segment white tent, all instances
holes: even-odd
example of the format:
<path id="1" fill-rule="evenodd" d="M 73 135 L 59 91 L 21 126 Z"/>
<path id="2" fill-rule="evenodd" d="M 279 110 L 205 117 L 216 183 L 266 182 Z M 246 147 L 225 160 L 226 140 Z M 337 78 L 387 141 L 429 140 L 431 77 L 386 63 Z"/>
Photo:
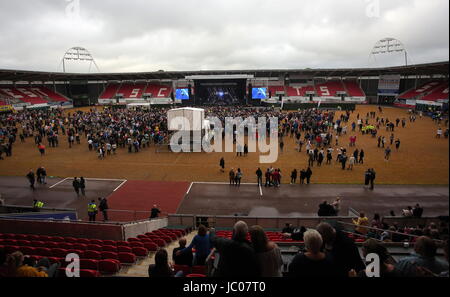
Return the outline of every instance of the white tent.
<path id="1" fill-rule="evenodd" d="M 204 122 L 205 114 L 204 109 L 187 107 L 183 108 L 172 109 L 167 112 L 168 124 L 168 128 L 172 131 L 176 130 L 193 131 L 201 131 L 204 126 Z"/>

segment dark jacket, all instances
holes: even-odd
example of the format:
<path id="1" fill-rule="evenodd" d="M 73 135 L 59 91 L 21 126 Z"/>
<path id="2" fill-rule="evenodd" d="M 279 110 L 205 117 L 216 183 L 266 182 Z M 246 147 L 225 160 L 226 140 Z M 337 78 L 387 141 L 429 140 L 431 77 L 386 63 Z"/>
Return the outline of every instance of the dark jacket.
<path id="1" fill-rule="evenodd" d="M 258 263 L 255 252 L 251 245 L 251 243 L 246 240 L 240 240 L 220 238 L 215 236 L 214 232 L 210 233 L 211 242 L 220 255 L 217 269 L 214 276 L 219 277 L 231 277 L 235 278 L 250 277 L 257 277 L 260 275 Z"/>

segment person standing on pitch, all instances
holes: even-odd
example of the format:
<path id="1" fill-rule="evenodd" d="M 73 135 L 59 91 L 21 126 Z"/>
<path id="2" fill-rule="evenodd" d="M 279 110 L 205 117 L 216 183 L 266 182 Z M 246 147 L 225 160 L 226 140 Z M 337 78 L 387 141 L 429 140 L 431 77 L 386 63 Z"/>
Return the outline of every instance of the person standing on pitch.
<path id="1" fill-rule="evenodd" d="M 374 181 L 376 177 L 376 173 L 372 167 L 370 170 L 370 189 L 373 190 L 374 188 Z"/>
<path id="2" fill-rule="evenodd" d="M 91 200 L 91 201 L 88 205 L 88 213 L 89 221 L 94 221 L 95 223 L 96 219 L 97 209 L 97 205 L 95 204 L 95 200 Z"/>
<path id="3" fill-rule="evenodd" d="M 75 177 L 72 184 L 74 189 L 77 194 L 78 197 L 79 195 L 80 185 L 79 181 L 77 177 Z"/>
<path id="4" fill-rule="evenodd" d="M 220 166 L 220 170 L 223 174 L 225 166 L 225 161 L 223 157 L 220 159 L 219 166 Z"/>
<path id="5" fill-rule="evenodd" d="M 295 184 L 296 182 L 297 176 L 298 174 L 297 169 L 294 169 L 291 173 L 291 184 Z"/>
<path id="6" fill-rule="evenodd" d="M 26 176 L 29 181 L 30 185 L 30 186 L 34 191 L 35 187 L 34 188 L 35 180 L 35 175 L 33 171 L 34 170 L 30 170 L 28 174 Z"/>
<path id="7" fill-rule="evenodd" d="M 229 181 L 230 185 L 234 185 L 235 179 L 235 173 L 234 168 L 231 168 L 230 172 L 229 173 Z"/>
<path id="8" fill-rule="evenodd" d="M 257 180 L 257 184 L 258 186 L 262 186 L 262 177 L 263 173 L 261 169 L 259 167 L 256 172 Z"/>
<path id="9" fill-rule="evenodd" d="M 87 196 L 85 194 L 85 179 L 82 177 L 80 177 L 79 183 L 79 187 L 81 191 L 81 193 L 83 196 Z"/>
<path id="10" fill-rule="evenodd" d="M 98 209 L 102 212 L 103 217 L 103 221 L 108 221 L 108 216 L 107 211 L 109 207 L 108 208 L 107 200 L 108 199 L 99 197 L 98 199 L 99 201 L 99 205 Z"/>

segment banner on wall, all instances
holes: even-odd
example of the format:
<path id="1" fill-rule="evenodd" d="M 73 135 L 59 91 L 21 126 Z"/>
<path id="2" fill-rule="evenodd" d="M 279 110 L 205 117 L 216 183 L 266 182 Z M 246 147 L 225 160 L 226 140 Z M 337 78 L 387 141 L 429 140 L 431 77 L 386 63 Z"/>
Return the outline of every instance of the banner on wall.
<path id="1" fill-rule="evenodd" d="M 401 76 L 399 75 L 381 75 L 379 79 L 378 91 L 378 95 L 381 96 L 395 96 L 399 95 L 400 87 L 400 82 Z"/>

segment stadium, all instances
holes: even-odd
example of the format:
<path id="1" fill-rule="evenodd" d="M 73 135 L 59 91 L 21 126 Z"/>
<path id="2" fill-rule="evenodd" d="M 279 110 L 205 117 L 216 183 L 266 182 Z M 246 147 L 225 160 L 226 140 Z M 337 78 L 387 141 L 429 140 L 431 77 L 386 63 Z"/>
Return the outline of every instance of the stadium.
<path id="1" fill-rule="evenodd" d="M 135 277 L 174 276 L 186 283 L 191 278 L 248 278 L 316 276 L 321 277 L 356 277 L 381 276 L 418 277 L 448 275 L 449 145 L 448 114 L 449 60 L 393 66 L 334 67 L 222 70 L 99 71 L 93 56 L 87 49 L 78 46 L 67 50 L 61 61 L 64 71 L 22 70 L 0 65 L 0 225 L 1 277 L 22 276 L 46 276 L 61 279 L 71 277 Z M 406 54 L 407 49 L 395 38 L 379 40 L 371 54 L 394 51 Z M 70 61 L 87 61 L 96 66 L 96 72 L 69 72 L 65 64 Z M 378 256 L 383 266 L 373 271 L 367 254 Z M 275 119 L 275 125 L 250 125 L 254 119 L 259 123 L 263 119 Z M 216 127 L 228 124 L 227 118 L 241 119 L 228 130 Z M 274 151 L 277 158 L 267 163 L 260 160 Z M 219 143 L 211 153 L 203 142 L 208 138 L 208 145 Z M 269 151 L 261 149 L 267 140 L 272 145 Z M 182 125 L 175 121 L 179 116 L 185 120 Z M 183 142 L 173 139 L 180 134 Z"/>

